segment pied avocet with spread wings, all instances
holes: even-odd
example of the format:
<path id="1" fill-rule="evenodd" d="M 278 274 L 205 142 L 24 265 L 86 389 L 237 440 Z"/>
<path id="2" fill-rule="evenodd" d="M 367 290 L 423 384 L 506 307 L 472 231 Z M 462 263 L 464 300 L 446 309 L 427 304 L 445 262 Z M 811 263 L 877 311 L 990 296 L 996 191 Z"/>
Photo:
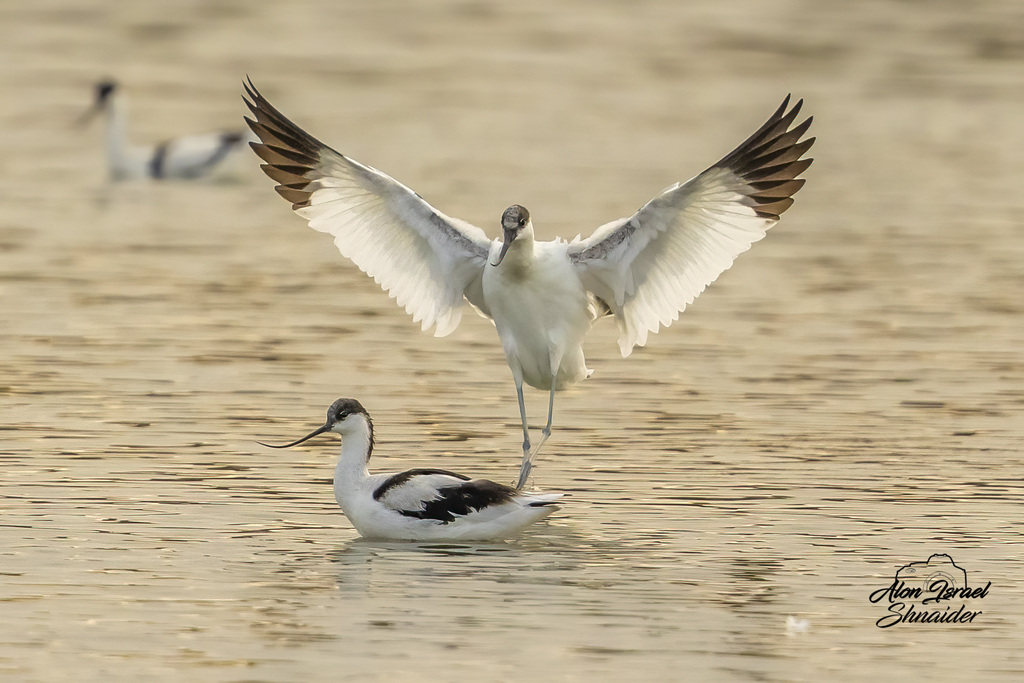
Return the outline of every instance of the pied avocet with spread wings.
<path id="1" fill-rule="evenodd" d="M 339 153 L 294 124 L 267 101 L 249 81 L 246 85 L 247 104 L 255 119 L 245 119 L 262 143 L 251 143 L 267 175 L 279 183 L 276 189 L 313 228 L 332 235 L 340 252 L 378 282 L 426 330 L 433 327 L 436 336 L 448 335 L 458 326 L 466 300 L 494 322 L 515 382 L 523 432 L 523 458 L 517 488 L 527 483 L 533 457 L 551 434 L 555 391 L 589 377 L 581 343 L 596 318 L 612 313 L 619 327 L 619 346 L 623 356 L 647 342 L 648 335 L 675 321 L 684 308 L 769 229 L 790 206 L 813 159 L 804 157 L 815 138 L 803 139 L 812 118 L 795 125 L 803 100 L 790 107 L 789 95 L 765 123 L 729 154 L 690 180 L 667 187 L 631 216 L 606 223 L 585 239 L 536 241 L 530 211 L 515 203 L 501 215 L 502 239 L 490 240 L 482 229 L 438 211 L 412 190 L 382 172 Z M 549 391 L 547 422 L 536 450 L 531 451 L 522 384 Z"/>

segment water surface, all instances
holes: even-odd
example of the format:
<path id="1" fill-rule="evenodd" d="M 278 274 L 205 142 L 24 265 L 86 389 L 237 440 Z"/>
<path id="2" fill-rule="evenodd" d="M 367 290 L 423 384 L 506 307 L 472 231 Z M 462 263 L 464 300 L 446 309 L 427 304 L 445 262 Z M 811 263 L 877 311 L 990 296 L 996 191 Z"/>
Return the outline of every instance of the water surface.
<path id="1" fill-rule="evenodd" d="M 488 4 L 195 3 L 174 10 L 57 0 L 1 9 L 3 211 L 0 219 L 0 457 L 2 464 L 0 673 L 11 680 L 559 680 L 1018 680 L 1024 671 L 1019 645 L 1022 612 L 1023 236 L 1024 56 L 1018 3 L 876 4 L 867 9 L 829 3 L 548 3 Z M 253 159 L 235 185 L 106 185 L 97 130 L 72 127 L 97 78 L 116 75 L 132 97 L 132 135 L 139 140 L 239 124 L 241 79 L 246 72 L 279 107 L 329 143 L 396 176 L 444 211 L 496 232 L 501 210 L 515 201 L 530 207 L 542 237 L 571 236 L 633 211 L 662 187 L 698 172 L 740 142 L 790 91 L 805 98 L 818 137 L 807 185 L 786 217 L 670 327 L 626 360 L 618 357 L 613 324 L 600 324 L 587 343 L 591 380 L 558 398 L 555 433 L 539 460 L 534 484 L 570 494 L 562 510 L 512 542 L 488 544 L 390 544 L 360 541 L 332 499 L 330 481 L 336 446 L 330 439 L 282 454 L 253 443 L 305 434 L 340 395 L 361 399 L 376 419 L 380 471 L 432 465 L 508 482 L 518 473 L 518 417 L 513 388 L 492 326 L 470 314 L 450 338 L 431 338 L 278 198 Z M 868 600 L 902 565 L 946 552 L 990 591 L 972 624 L 875 627 L 886 608 Z M 540 423 L 547 397 L 529 392 L 529 412 Z"/>

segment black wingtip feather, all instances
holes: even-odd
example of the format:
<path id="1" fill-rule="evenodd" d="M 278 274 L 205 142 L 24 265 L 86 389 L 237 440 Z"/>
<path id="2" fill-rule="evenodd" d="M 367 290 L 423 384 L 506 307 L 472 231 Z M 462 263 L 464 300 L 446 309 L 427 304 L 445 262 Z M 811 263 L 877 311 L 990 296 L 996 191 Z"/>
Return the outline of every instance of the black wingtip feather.
<path id="1" fill-rule="evenodd" d="M 261 142 L 250 142 L 251 148 L 257 156 L 265 162 L 261 167 L 269 177 L 279 183 L 275 189 L 297 209 L 308 205 L 310 192 L 306 189 L 312 180 L 311 175 L 320 162 L 322 151 L 330 148 L 300 128 L 272 105 L 256 88 L 249 76 L 243 82 L 244 93 L 243 99 L 253 118 L 244 117 L 246 123 Z"/>
<path id="2" fill-rule="evenodd" d="M 758 130 L 718 162 L 714 167 L 728 169 L 748 183 L 747 203 L 759 216 L 775 220 L 794 203 L 792 197 L 804 184 L 803 179 L 798 178 L 812 163 L 814 159 L 802 157 L 816 141 L 813 137 L 801 140 L 813 121 L 813 117 L 809 117 L 797 125 L 793 125 L 803 106 L 803 99 L 799 100 L 789 109 L 791 95 L 787 94 L 781 105 Z"/>

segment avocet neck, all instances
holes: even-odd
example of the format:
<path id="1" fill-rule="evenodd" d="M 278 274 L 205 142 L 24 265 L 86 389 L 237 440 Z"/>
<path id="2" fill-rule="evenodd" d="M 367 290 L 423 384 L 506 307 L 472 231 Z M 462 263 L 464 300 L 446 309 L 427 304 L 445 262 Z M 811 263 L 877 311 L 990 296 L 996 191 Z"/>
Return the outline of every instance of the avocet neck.
<path id="1" fill-rule="evenodd" d="M 531 222 L 519 233 L 509 247 L 500 265 L 493 267 L 501 271 L 500 274 L 507 278 L 516 279 L 525 279 L 535 259 L 535 249 L 536 245 L 534 229 Z M 491 255 L 490 261 L 493 262 L 501 246 L 498 242 L 497 247 Z"/>
<path id="2" fill-rule="evenodd" d="M 342 437 L 341 453 L 335 469 L 334 488 L 336 497 L 357 488 L 369 475 L 367 464 L 372 450 L 373 434 L 372 427 L 364 415 L 352 415 L 334 428 Z"/>
<path id="3" fill-rule="evenodd" d="M 119 94 L 113 94 L 105 104 L 105 133 L 108 158 L 112 175 L 119 177 L 129 172 L 129 160 L 127 136 L 127 104 Z"/>

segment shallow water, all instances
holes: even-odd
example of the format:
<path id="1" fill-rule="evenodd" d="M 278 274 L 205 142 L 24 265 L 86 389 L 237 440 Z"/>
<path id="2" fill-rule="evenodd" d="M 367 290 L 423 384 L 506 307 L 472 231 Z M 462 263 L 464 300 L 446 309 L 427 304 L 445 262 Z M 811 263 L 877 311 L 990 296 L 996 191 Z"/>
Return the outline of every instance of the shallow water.
<path id="1" fill-rule="evenodd" d="M 1019 680 L 1022 674 L 1022 524 L 1024 207 L 1024 49 L 1019 2 L 870 4 L 784 2 L 595 4 L 380 3 L 351 9 L 332 2 L 184 4 L 172 14 L 143 5 L 55 1 L 0 8 L 2 178 L 0 225 L 0 499 L 0 672 L 6 680 L 560 680 Z M 792 90 L 815 116 L 815 163 L 792 211 L 673 325 L 623 361 L 610 322 L 596 328 L 586 348 L 594 377 L 557 400 L 555 433 L 539 460 L 535 485 L 571 494 L 560 511 L 511 542 L 488 544 L 388 544 L 359 541 L 330 495 L 335 442 L 275 453 L 253 442 L 304 435 L 338 396 L 358 397 L 376 418 L 378 470 L 434 465 L 509 482 L 518 471 L 518 417 L 512 384 L 491 325 L 471 315 L 445 340 L 424 335 L 383 293 L 286 208 L 251 159 L 234 185 L 107 186 L 97 130 L 72 127 L 99 76 L 117 75 L 132 96 L 132 134 L 139 140 L 238 124 L 244 72 L 279 106 L 327 142 L 396 176 L 444 211 L 495 231 L 500 212 L 513 201 L 529 206 L 542 236 L 570 236 L 632 211 L 661 187 L 697 172 L 742 140 Z M 886 606 L 868 601 L 900 567 L 945 552 L 990 592 L 972 623 L 875 627 Z M 529 392 L 530 415 L 540 423 L 546 396 Z"/>

